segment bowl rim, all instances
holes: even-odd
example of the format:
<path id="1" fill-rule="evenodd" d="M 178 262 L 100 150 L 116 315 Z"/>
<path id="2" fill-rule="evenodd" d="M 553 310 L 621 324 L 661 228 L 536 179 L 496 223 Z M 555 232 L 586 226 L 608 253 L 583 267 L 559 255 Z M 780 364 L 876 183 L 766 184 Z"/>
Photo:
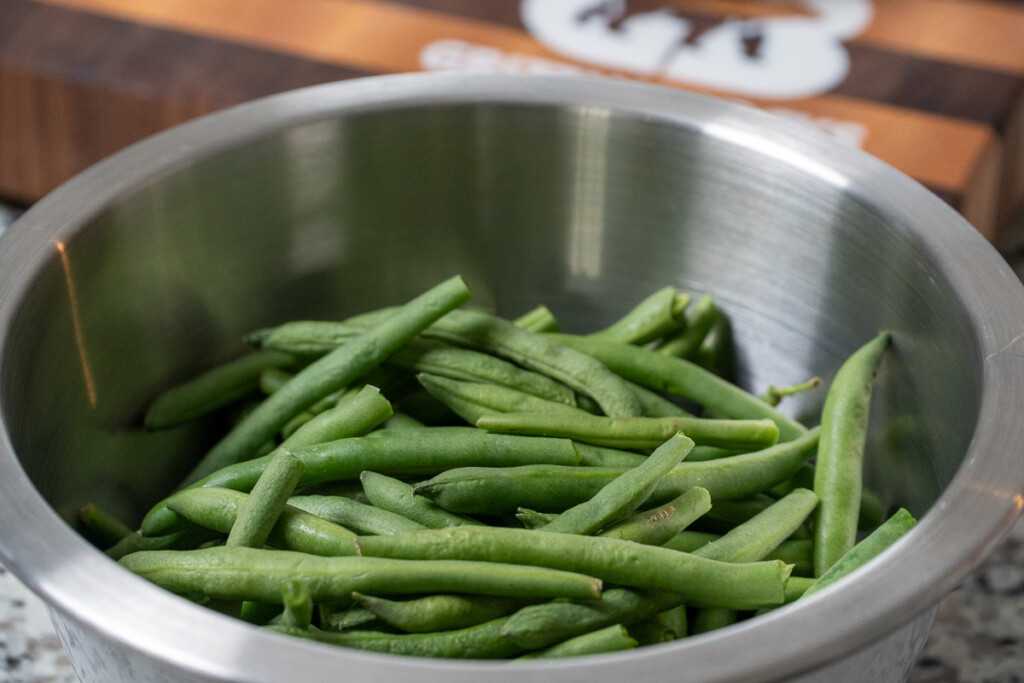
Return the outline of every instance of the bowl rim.
<path id="1" fill-rule="evenodd" d="M 434 73 L 379 76 L 310 87 L 264 98 L 182 124 L 129 147 L 76 176 L 33 206 L 0 239 L 0 354 L 5 349 L 14 316 L 35 275 L 54 256 L 54 244 L 66 240 L 106 208 L 152 180 L 188 166 L 196 155 L 205 156 L 286 129 L 341 115 L 429 106 L 513 105 L 592 108 L 700 130 L 704 134 L 740 145 L 804 170 L 884 209 L 896 228 L 910 235 L 948 277 L 976 332 L 983 370 L 977 429 L 958 474 L 913 531 L 848 582 L 842 582 L 810 598 L 724 630 L 622 653 L 509 667 L 507 663 L 424 660 L 329 647 L 270 634 L 179 599 L 121 569 L 72 530 L 37 492 L 17 460 L 5 425 L 0 424 L 0 559 L 60 616 L 167 667 L 218 680 L 245 674 L 252 680 L 276 680 L 302 668 L 309 680 L 326 680 L 340 671 L 372 679 L 416 674 L 422 682 L 447 681 L 456 676 L 496 682 L 543 674 L 546 681 L 568 681 L 591 675 L 681 680 L 771 680 L 806 672 L 857 651 L 925 613 L 972 570 L 1010 528 L 1024 505 L 1024 467 L 1014 464 L 1024 450 L 1024 422 L 1005 419 L 1024 402 L 1024 315 L 1021 283 L 996 251 L 970 224 L 923 186 L 860 150 L 845 146 L 821 133 L 745 105 L 667 87 L 595 77 Z M 688 657 L 700 667 L 680 668 Z"/>

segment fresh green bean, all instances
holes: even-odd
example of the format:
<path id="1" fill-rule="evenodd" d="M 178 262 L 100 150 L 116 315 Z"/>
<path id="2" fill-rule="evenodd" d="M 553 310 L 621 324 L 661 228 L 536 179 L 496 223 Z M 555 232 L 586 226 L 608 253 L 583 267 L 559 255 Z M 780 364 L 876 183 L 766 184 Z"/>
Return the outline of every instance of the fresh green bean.
<path id="1" fill-rule="evenodd" d="M 287 551 L 232 547 L 216 547 L 203 550 L 185 551 L 145 551 L 126 556 L 119 561 L 122 566 L 160 586 L 179 594 L 201 594 L 225 600 L 279 601 L 286 582 L 297 579 L 304 581 L 309 588 L 311 599 L 317 602 L 347 599 L 354 592 L 382 595 L 452 592 L 523 597 L 594 598 L 601 594 L 601 580 L 581 574 L 547 568 L 495 563 L 440 560 L 407 561 L 367 557 L 322 557 Z M 434 533 L 430 529 L 415 534 Z"/>
<path id="2" fill-rule="evenodd" d="M 540 530 L 547 532 L 575 534 L 592 534 L 632 513 L 648 499 L 657 483 L 665 474 L 682 461 L 694 445 L 692 440 L 681 434 L 676 434 L 659 446 L 646 461 L 615 478 L 588 500 L 568 509 Z"/>
<path id="3" fill-rule="evenodd" d="M 133 533 L 132 529 L 105 510 L 93 503 L 89 503 L 78 510 L 77 517 L 84 535 L 100 548 L 108 548 Z"/>
<path id="4" fill-rule="evenodd" d="M 417 374 L 417 380 L 431 395 L 469 423 L 474 425 L 480 417 L 494 413 L 549 411 L 570 416 L 587 415 L 584 411 L 573 406 L 544 399 L 513 389 L 499 385 L 455 380 L 435 375 Z"/>
<path id="5" fill-rule="evenodd" d="M 719 534 L 689 530 L 688 529 L 680 532 L 663 544 L 662 547 L 673 549 L 678 551 L 690 553 L 714 540 L 720 538 Z"/>
<path id="6" fill-rule="evenodd" d="M 679 293 L 676 288 L 669 286 L 655 292 L 643 300 L 622 317 L 607 327 L 590 335 L 618 342 L 641 345 L 657 339 L 677 329 L 686 322 L 684 312 L 690 301 L 690 295 Z"/>
<path id="7" fill-rule="evenodd" d="M 466 514 L 510 514 L 520 507 L 546 512 L 559 512 L 590 498 L 615 477 L 625 472 L 623 468 L 541 466 L 516 467 L 467 467 L 451 469 L 415 486 L 416 493 L 427 497 L 445 509 Z M 789 478 L 797 468 L 816 451 L 818 432 L 815 428 L 795 441 L 783 443 L 760 451 L 704 462 L 693 463 L 683 462 L 665 476 L 652 494 L 651 502 L 657 504 L 670 500 L 693 486 L 700 486 L 708 490 L 713 500 L 737 498 L 753 495 Z"/>
<path id="8" fill-rule="evenodd" d="M 516 598 L 499 596 L 444 594 L 431 595 L 404 601 L 394 601 L 355 592 L 353 596 L 356 602 L 388 624 L 402 631 L 410 633 L 424 633 L 462 629 L 500 618 L 523 606 L 524 601 Z"/>
<path id="9" fill-rule="evenodd" d="M 685 323 L 678 333 L 674 334 L 658 347 L 657 351 L 663 354 L 686 358 L 692 356 L 708 333 L 718 316 L 718 312 L 712 297 L 706 295 L 698 299 L 693 308 L 686 316 Z"/>
<path id="10" fill-rule="evenodd" d="M 462 279 L 456 276 L 412 300 L 397 311 L 328 354 L 305 367 L 287 384 L 269 396 L 244 420 L 211 449 L 186 479 L 186 484 L 197 481 L 221 468 L 245 460 L 261 444 L 272 436 L 293 417 L 333 391 L 345 386 L 374 368 L 385 358 L 447 312 L 470 299 L 470 293 Z"/>
<path id="11" fill-rule="evenodd" d="M 365 471 L 360 476 L 363 487 L 369 500 L 377 507 L 402 516 L 429 528 L 441 528 L 450 526 L 479 525 L 479 521 L 450 512 L 439 507 L 432 502 L 419 496 L 415 496 L 413 487 L 396 479 L 370 471 Z"/>
<path id="12" fill-rule="evenodd" d="M 667 549 L 610 538 L 538 532 L 523 529 L 463 526 L 441 529 L 433 529 L 391 536 L 364 536 L 356 539 L 360 554 L 369 557 L 385 557 L 412 560 L 430 558 L 458 559 L 510 563 L 548 567 L 583 573 L 620 585 L 678 593 L 696 605 L 745 609 L 782 603 L 784 583 L 790 569 L 780 562 L 733 564 L 713 561 Z"/>
<path id="13" fill-rule="evenodd" d="M 558 644 L 540 651 L 520 656 L 517 660 L 564 658 L 619 651 L 634 648 L 638 643 L 622 625 L 617 624 L 599 630 L 569 639 Z"/>
<path id="14" fill-rule="evenodd" d="M 321 612 L 320 619 L 321 627 L 327 631 L 344 631 L 354 629 L 358 627 L 366 627 L 375 622 L 383 624 L 372 611 L 362 608 L 351 608 L 340 612 L 332 612 L 325 614 Z"/>
<path id="15" fill-rule="evenodd" d="M 343 396 L 335 406 L 317 415 L 299 428 L 282 442 L 282 448 L 294 449 L 367 433 L 391 417 L 394 413 L 391 405 L 376 386 L 366 385 L 359 390 Z"/>
<path id="16" fill-rule="evenodd" d="M 820 500 L 814 523 L 814 563 L 816 576 L 821 576 L 855 544 L 863 476 L 863 457 L 871 395 L 875 377 L 892 336 L 883 332 L 853 354 L 840 368 L 827 394 L 822 414 L 821 439 L 817 456 L 814 489 Z"/>
<path id="17" fill-rule="evenodd" d="M 720 538 L 709 543 L 694 551 L 698 556 L 732 562 L 751 562 L 763 558 L 791 535 L 813 511 L 818 502 L 817 498 L 813 492 L 806 489 L 797 489 L 749 520 L 741 524 Z"/>
<path id="18" fill-rule="evenodd" d="M 258 383 L 262 392 L 269 395 L 275 392 L 294 377 L 294 373 L 288 371 L 277 367 L 272 367 L 264 370 L 260 373 Z"/>
<path id="19" fill-rule="evenodd" d="M 736 361 L 732 327 L 729 316 L 719 310 L 717 318 L 693 355 L 692 360 L 697 364 L 712 373 L 729 381 L 733 381 Z"/>
<path id="20" fill-rule="evenodd" d="M 559 516 L 554 513 L 544 513 L 524 508 L 519 508 L 515 514 L 516 518 L 528 529 L 538 529 L 548 524 Z"/>
<path id="21" fill-rule="evenodd" d="M 674 635 L 674 639 L 679 639 L 687 636 L 690 631 L 686 605 L 680 605 L 671 609 L 656 614 L 652 617 L 666 629 Z M 788 586 L 789 580 L 786 581 Z"/>
<path id="22" fill-rule="evenodd" d="M 239 508 L 225 545 L 260 548 L 264 545 L 270 532 L 277 522 L 305 468 L 305 464 L 296 458 L 288 450 L 280 450 L 271 459 L 243 503 Z"/>
<path id="23" fill-rule="evenodd" d="M 656 508 L 637 513 L 606 529 L 597 535 L 621 539 L 648 545 L 661 546 L 674 537 L 696 519 L 712 508 L 711 499 L 706 489 L 699 487 L 693 487 L 668 503 Z"/>
<path id="24" fill-rule="evenodd" d="M 355 554 L 354 533 L 343 527 L 287 505 L 268 534 L 267 545 L 284 550 L 293 550 L 320 556 L 342 556 Z M 247 494 L 226 489 L 212 488 L 195 488 L 180 491 L 172 495 L 167 501 L 169 508 L 194 524 L 223 533 L 228 533 L 232 528 L 239 513 L 247 501 Z"/>
<path id="25" fill-rule="evenodd" d="M 315 629 L 304 630 L 272 625 L 268 628 L 277 632 L 330 644 L 365 650 L 420 657 L 477 659 L 498 659 L 512 657 L 525 651 L 501 635 L 501 629 L 505 622 L 505 617 L 475 626 L 457 630 L 432 633 L 390 634 L 373 631 L 349 631 L 340 633 L 326 632 Z"/>
<path id="26" fill-rule="evenodd" d="M 513 320 L 513 324 L 519 327 L 535 332 L 557 332 L 560 328 L 557 320 L 553 313 L 544 305 L 540 305 Z"/>
<path id="27" fill-rule="evenodd" d="M 381 427 L 387 429 L 421 428 L 425 426 L 422 422 L 416 419 L 411 416 L 401 412 L 395 412 Z"/>
<path id="28" fill-rule="evenodd" d="M 669 642 L 675 639 L 675 632 L 670 629 L 664 624 L 657 620 L 655 616 L 651 616 L 630 625 L 628 631 L 629 635 L 641 646 L 654 645 Z"/>
<path id="29" fill-rule="evenodd" d="M 146 427 L 150 429 L 168 428 L 195 419 L 234 402 L 258 389 L 260 373 L 268 368 L 287 367 L 295 363 L 294 357 L 283 352 L 268 350 L 252 352 L 224 364 L 211 369 L 195 378 L 164 391 L 150 404 L 144 419 Z"/>
<path id="30" fill-rule="evenodd" d="M 792 538 L 783 542 L 773 551 L 767 554 L 764 559 L 777 559 L 794 566 L 791 578 L 798 576 L 813 576 L 812 543 L 811 539 L 796 539 Z"/>
<path id="31" fill-rule="evenodd" d="M 431 474 L 462 465 L 489 464 L 508 466 L 533 462 L 558 463 L 575 466 L 580 459 L 570 440 L 549 439 L 488 434 L 470 427 L 435 427 L 418 429 L 384 430 L 362 437 L 340 439 L 323 444 L 296 448 L 291 452 L 306 464 L 306 470 L 298 485 L 303 487 L 323 483 L 357 478 L 366 469 L 392 475 L 409 475 Z M 195 483 L 193 487 L 213 486 L 244 491 L 250 490 L 269 461 L 269 457 L 260 458 L 224 468 Z M 175 528 L 175 517 L 162 501 L 153 508 L 142 522 L 143 532 L 148 535 L 159 535 Z"/>
<path id="32" fill-rule="evenodd" d="M 460 345 L 484 350 L 556 379 L 575 390 L 594 399 L 608 415 L 615 417 L 629 417 L 641 414 L 641 407 L 635 396 L 621 379 L 596 360 L 557 343 L 547 336 L 525 330 L 497 317 L 473 311 L 460 310 L 449 313 L 432 325 L 425 334 Z"/>
<path id="33" fill-rule="evenodd" d="M 376 506 L 366 504 L 341 496 L 328 496 L 307 495 L 291 497 L 288 502 L 289 505 L 331 522 L 360 533 L 372 535 L 402 533 L 427 528 L 423 525 L 402 516 Z"/>
<path id="34" fill-rule="evenodd" d="M 309 628 L 312 620 L 313 604 L 308 587 L 303 581 L 295 579 L 287 582 L 282 593 L 282 600 L 284 609 L 281 621 L 283 625 L 304 629 Z"/>
<path id="35" fill-rule="evenodd" d="M 778 425 L 780 441 L 793 440 L 806 432 L 806 428 L 749 393 L 693 363 L 667 354 L 654 352 L 631 345 L 564 334 L 546 334 L 552 340 L 593 357 L 624 378 L 656 391 L 677 395 L 699 403 L 709 409 L 735 419 L 770 419 Z"/>
<path id="36" fill-rule="evenodd" d="M 811 585 L 804 591 L 803 596 L 808 596 L 838 581 L 876 557 L 898 540 L 916 524 L 916 519 L 905 509 L 901 508 L 878 528 L 849 550 Z"/>
<path id="37" fill-rule="evenodd" d="M 570 438 L 577 441 L 615 448 L 649 449 L 658 447 L 677 432 L 682 432 L 696 443 L 723 448 L 754 450 L 769 447 L 778 441 L 779 429 L 772 420 L 714 420 L 690 417 L 670 417 L 652 418 L 648 417 L 614 418 L 583 413 L 569 415 L 558 412 L 541 412 L 485 413 L 476 420 L 476 426 L 489 432 Z"/>

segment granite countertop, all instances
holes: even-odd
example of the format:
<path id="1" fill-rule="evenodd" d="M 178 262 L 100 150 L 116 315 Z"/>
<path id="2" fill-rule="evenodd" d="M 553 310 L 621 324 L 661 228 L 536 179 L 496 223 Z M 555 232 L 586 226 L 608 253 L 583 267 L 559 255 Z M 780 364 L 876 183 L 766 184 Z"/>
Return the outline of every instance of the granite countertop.
<path id="1" fill-rule="evenodd" d="M 941 603 L 923 653 L 909 677 L 910 683 L 1024 683 L 1024 522 L 1022 518 L 979 568 Z M 42 602 L 0 564 L 0 682 L 19 683 L 76 683 L 78 679 L 63 652 Z M 1024 247 L 1011 259 L 1019 275 L 1024 276 Z M 13 213 L 0 204 L 0 232 L 13 218 Z"/>

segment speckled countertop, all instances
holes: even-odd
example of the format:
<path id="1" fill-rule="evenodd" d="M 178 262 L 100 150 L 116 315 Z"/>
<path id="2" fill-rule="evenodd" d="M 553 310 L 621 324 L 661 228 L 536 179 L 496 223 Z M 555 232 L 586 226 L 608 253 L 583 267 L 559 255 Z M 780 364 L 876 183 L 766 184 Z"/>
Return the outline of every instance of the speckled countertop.
<path id="1" fill-rule="evenodd" d="M 1024 683 L 1024 523 L 1022 519 L 974 574 L 943 601 L 937 614 L 925 648 L 909 679 L 910 683 Z M 41 601 L 0 564 L 0 683 L 76 683 L 78 679 L 63 652 Z M 1024 249 L 1018 248 L 1012 260 L 1019 274 L 1024 276 Z M 0 231 L 14 215 L 0 205 Z"/>

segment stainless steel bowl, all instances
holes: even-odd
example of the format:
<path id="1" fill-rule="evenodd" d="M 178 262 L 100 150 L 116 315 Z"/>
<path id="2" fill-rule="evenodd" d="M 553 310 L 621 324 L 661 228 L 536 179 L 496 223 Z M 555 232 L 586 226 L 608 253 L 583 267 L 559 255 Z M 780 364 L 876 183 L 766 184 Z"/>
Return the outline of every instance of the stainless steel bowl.
<path id="1" fill-rule="evenodd" d="M 371 79 L 290 92 L 186 124 L 128 149 L 84 173 L 32 208 L 0 240 L 0 394 L 3 436 L 0 455 L 0 555 L 14 572 L 45 599 L 75 668 L 84 681 L 294 680 L 422 681 L 608 681 L 893 680 L 904 676 L 924 638 L 937 602 L 976 565 L 1016 518 L 1023 501 L 1024 313 L 1021 285 L 992 248 L 960 217 L 916 183 L 860 152 L 752 109 L 668 89 L 597 79 L 423 75 Z M 93 500 L 134 521 L 177 481 L 212 437 L 210 423 L 157 434 L 140 430 L 140 409 L 160 389 L 237 352 L 243 331 L 291 318 L 334 317 L 409 297 L 452 273 L 464 274 L 480 301 L 512 315 L 544 301 L 570 330 L 598 326 L 665 283 L 715 295 L 734 320 L 741 383 L 753 389 L 832 374 L 846 355 L 882 328 L 894 331 L 895 349 L 880 378 L 869 448 L 869 483 L 922 517 L 919 527 L 856 576 L 799 604 L 718 632 L 626 653 L 519 667 L 487 662 L 428 661 L 331 648 L 266 633 L 180 600 L 122 570 L 78 536 L 66 522 L 79 505 Z M 821 393 L 789 404 L 797 416 L 814 416 Z"/>

